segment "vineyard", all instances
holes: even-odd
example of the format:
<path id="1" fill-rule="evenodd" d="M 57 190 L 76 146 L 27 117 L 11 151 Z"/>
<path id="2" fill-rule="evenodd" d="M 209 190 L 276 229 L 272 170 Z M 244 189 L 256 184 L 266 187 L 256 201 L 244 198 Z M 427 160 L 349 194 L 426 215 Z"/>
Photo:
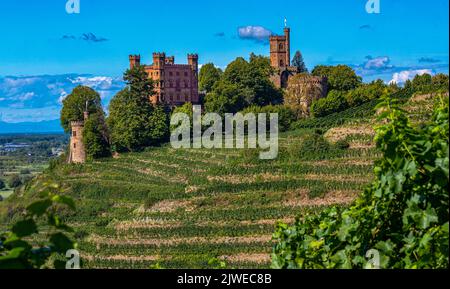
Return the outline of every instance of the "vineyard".
<path id="1" fill-rule="evenodd" d="M 212 150 L 174 149 L 169 146 L 154 148 L 138 153 L 122 154 L 112 158 L 81 165 L 64 165 L 47 173 L 55 180 L 61 182 L 67 189 L 67 193 L 75 199 L 77 206 L 76 213 L 66 213 L 66 220 L 75 230 L 73 237 L 77 241 L 84 268 L 210 268 L 221 260 L 230 268 L 267 268 L 270 264 L 270 255 L 273 245 L 272 236 L 277 219 L 291 225 L 300 212 L 318 212 L 331 205 L 348 206 L 373 178 L 373 162 L 380 156 L 373 144 L 374 103 L 369 103 L 343 113 L 340 120 L 336 115 L 297 124 L 298 128 L 280 136 L 280 150 L 278 158 L 272 161 L 258 160 L 258 151 L 246 150 L 220 149 Z M 432 97 L 404 99 L 404 107 L 419 120 L 428 114 Z M 13 197 L 0 207 L 0 213 L 4 216 L 25 206 L 29 196 L 34 194 L 31 186 L 26 192 Z"/>

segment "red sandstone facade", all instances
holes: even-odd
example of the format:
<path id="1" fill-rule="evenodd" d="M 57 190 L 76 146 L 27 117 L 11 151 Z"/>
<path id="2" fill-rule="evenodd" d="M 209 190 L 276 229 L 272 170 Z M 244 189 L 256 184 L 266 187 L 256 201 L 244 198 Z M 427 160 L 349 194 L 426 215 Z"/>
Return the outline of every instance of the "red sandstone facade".
<path id="1" fill-rule="evenodd" d="M 270 37 L 270 57 L 271 65 L 275 70 L 275 74 L 270 78 L 276 87 L 286 89 L 288 85 L 289 78 L 297 73 L 297 68 L 290 66 L 290 28 L 285 27 L 283 36 L 276 35 Z"/>
<path id="2" fill-rule="evenodd" d="M 278 36 L 278 35 L 270 37 L 270 55 L 271 65 L 275 68 L 284 68 L 290 66 L 290 28 L 285 27 L 284 32 L 284 36 Z"/>
<path id="3" fill-rule="evenodd" d="M 199 103 L 198 82 L 198 54 L 187 54 L 188 64 L 175 64 L 175 60 L 174 56 L 166 57 L 165 53 L 153 53 L 153 65 L 144 65 L 144 67 L 149 76 L 154 82 L 154 87 L 156 94 L 150 97 L 153 104 L 163 104 L 169 106 L 178 106 L 188 102 L 195 104 Z M 130 55 L 129 57 L 130 65 L 130 69 L 140 64 L 140 55 Z"/>

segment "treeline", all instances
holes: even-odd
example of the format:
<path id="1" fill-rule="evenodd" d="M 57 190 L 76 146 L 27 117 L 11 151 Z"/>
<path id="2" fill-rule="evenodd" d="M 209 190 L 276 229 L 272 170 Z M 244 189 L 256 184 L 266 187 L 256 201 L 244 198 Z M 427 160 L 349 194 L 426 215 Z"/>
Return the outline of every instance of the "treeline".
<path id="1" fill-rule="evenodd" d="M 149 146 L 157 146 L 168 141 L 170 133 L 170 109 L 161 105 L 153 105 L 149 100 L 154 93 L 154 86 L 143 67 L 137 66 L 125 72 L 124 77 L 127 86 L 115 95 L 109 104 L 109 116 L 107 117 L 102 107 L 99 94 L 89 87 L 79 86 L 64 100 L 61 115 L 61 123 L 66 132 L 70 132 L 70 121 L 83 120 L 83 114 L 87 107 L 89 116 L 85 123 L 83 137 L 88 158 L 92 159 L 111 156 L 115 152 L 137 151 Z M 268 57 L 251 54 L 248 60 L 240 57 L 230 63 L 224 71 L 210 63 L 202 66 L 199 75 L 199 89 L 202 93 L 201 103 L 205 112 L 214 112 L 220 114 L 241 112 L 246 113 L 279 113 L 280 132 L 289 130 L 297 120 L 306 116 L 297 114 L 295 108 L 284 104 L 285 96 L 284 91 L 276 87 L 270 79 L 274 72 Z M 319 65 L 313 69 L 310 75 L 328 77 L 328 96 L 314 101 L 310 109 L 310 115 L 314 118 L 318 118 L 349 109 L 380 98 L 384 95 L 391 95 L 402 89 L 412 89 L 418 92 L 429 92 L 448 89 L 449 75 L 440 74 L 433 76 L 425 74 L 416 77 L 411 81 L 407 81 L 404 88 L 378 80 L 365 84 L 352 68 L 344 65 L 332 66 Z M 301 53 L 297 52 L 292 62 L 300 73 L 309 74 L 305 66 Z M 172 112 L 183 112 L 192 115 L 192 103 L 187 103 Z"/>
<path id="2" fill-rule="evenodd" d="M 311 114 L 315 117 L 322 117 L 354 107 L 366 103 L 375 99 L 379 99 L 384 95 L 391 95 L 398 92 L 400 89 L 409 90 L 415 93 L 426 93 L 448 91 L 449 81 L 449 76 L 444 74 L 437 74 L 433 76 L 428 74 L 418 75 L 412 80 L 407 80 L 403 88 L 394 83 L 386 84 L 380 79 L 367 83 L 362 83 L 362 81 L 350 67 L 342 65 L 336 66 L 317 66 L 311 73 L 316 76 L 327 76 L 329 84 L 329 89 L 327 97 L 314 101 L 311 107 Z"/>

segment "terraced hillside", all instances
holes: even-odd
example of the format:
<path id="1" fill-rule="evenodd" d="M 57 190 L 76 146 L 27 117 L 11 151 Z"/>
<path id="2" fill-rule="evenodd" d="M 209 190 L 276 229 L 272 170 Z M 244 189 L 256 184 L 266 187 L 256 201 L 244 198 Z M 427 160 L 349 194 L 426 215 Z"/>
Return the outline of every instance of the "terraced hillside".
<path id="1" fill-rule="evenodd" d="M 77 213 L 67 216 L 68 221 L 75 229 L 84 268 L 148 268 L 157 264 L 165 268 L 204 268 L 213 266 L 207 263 L 213 259 L 225 261 L 229 268 L 249 268 L 268 267 L 270 263 L 271 238 L 277 219 L 291 224 L 300 213 L 319 211 L 325 206 L 336 205 L 348 205 L 371 180 L 373 163 L 378 155 L 372 142 L 373 134 L 371 127 L 373 120 L 372 105 L 366 108 L 365 113 L 355 114 L 348 112 L 341 115 L 353 115 L 338 125 L 319 132 L 317 127 L 325 127 L 318 124 L 281 135 L 279 157 L 272 161 L 259 161 L 257 151 L 243 150 L 198 150 L 174 149 L 168 146 L 137 153 L 122 154 L 116 157 L 82 165 L 64 165 L 51 172 L 52 177 L 64 184 L 77 203 Z M 27 194 L 14 196 L 8 204 L 19 203 Z M 348 143 L 348 147 L 342 144 L 342 139 Z"/>

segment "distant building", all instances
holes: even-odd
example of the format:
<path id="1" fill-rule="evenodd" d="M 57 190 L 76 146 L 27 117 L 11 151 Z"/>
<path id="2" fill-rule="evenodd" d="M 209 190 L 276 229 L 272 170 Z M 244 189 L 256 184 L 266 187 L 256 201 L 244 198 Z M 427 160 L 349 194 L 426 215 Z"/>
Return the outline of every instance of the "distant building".
<path id="1" fill-rule="evenodd" d="M 270 58 L 271 66 L 275 69 L 274 74 L 270 77 L 276 87 L 285 89 L 286 93 L 284 99 L 285 104 L 289 105 L 295 109 L 299 115 L 305 116 L 309 115 L 310 107 L 313 101 L 326 96 L 328 89 L 328 81 L 326 77 L 319 77 L 304 73 L 300 74 L 297 67 L 291 66 L 290 53 L 290 35 L 291 29 L 285 26 L 283 36 L 275 35 L 270 37 Z"/>
<path id="2" fill-rule="evenodd" d="M 156 94 L 152 95 L 150 101 L 154 104 L 161 104 L 169 106 L 180 106 L 187 102 L 195 104 L 199 103 L 198 80 L 198 54 L 188 54 L 187 59 L 189 64 L 175 64 L 175 60 L 174 56 L 166 57 L 165 53 L 153 53 L 153 64 L 149 65 L 143 65 L 150 78 L 154 81 L 154 87 Z M 138 65 L 141 65 L 140 61 L 141 59 L 140 55 L 129 55 L 130 69 Z"/>
<path id="3" fill-rule="evenodd" d="M 275 35 L 270 37 L 270 58 L 271 66 L 275 69 L 275 73 L 271 77 L 272 82 L 274 83 L 276 87 L 286 89 L 288 86 L 289 78 L 297 73 L 297 67 L 293 67 L 289 64 L 291 63 L 290 56 L 290 28 L 285 27 L 283 36 Z"/>
<path id="4" fill-rule="evenodd" d="M 85 147 L 83 141 L 83 136 L 84 124 L 88 117 L 89 116 L 87 111 L 84 112 L 84 121 L 73 121 L 70 123 L 71 127 L 70 145 L 68 163 L 86 163 L 86 154 Z"/>

